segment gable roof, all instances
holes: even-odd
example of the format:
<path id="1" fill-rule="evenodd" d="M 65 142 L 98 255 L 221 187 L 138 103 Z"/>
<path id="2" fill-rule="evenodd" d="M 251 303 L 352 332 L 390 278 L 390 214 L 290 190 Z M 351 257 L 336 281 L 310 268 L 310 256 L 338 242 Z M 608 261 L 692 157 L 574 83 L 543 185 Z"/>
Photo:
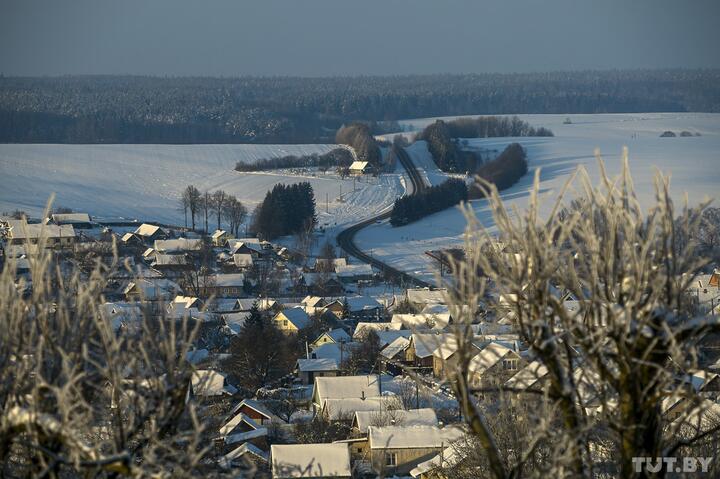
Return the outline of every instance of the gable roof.
<path id="1" fill-rule="evenodd" d="M 350 416 L 359 411 L 365 411 L 378 412 L 389 409 L 397 409 L 402 405 L 396 396 L 378 396 L 376 397 L 356 398 L 347 398 L 325 399 L 323 403 L 322 412 L 330 420 L 338 420 L 343 419 L 343 415 Z"/>
<path id="2" fill-rule="evenodd" d="M 346 298 L 348 306 L 349 312 L 355 312 L 372 310 L 382 308 L 382 304 L 380 303 L 374 298 L 367 296 L 355 296 L 351 297 Z"/>
<path id="3" fill-rule="evenodd" d="M 341 443 L 333 443 L 331 444 L 303 444 L 271 445 L 271 452 L 272 474 L 274 478 L 321 477 L 348 477 L 352 475 L 350 464 L 350 454 L 348 445 Z"/>
<path id="4" fill-rule="evenodd" d="M 386 426 L 380 427 L 368 426 L 368 439 L 370 449 L 389 449 L 434 448 L 447 447 L 450 443 L 459 439 L 463 436 L 464 432 L 461 428 L 453 426 L 447 426 L 441 429 L 435 426 Z"/>
<path id="5" fill-rule="evenodd" d="M 332 330 L 324 332 L 318 336 L 314 342 L 316 342 L 324 336 L 329 337 L 332 341 L 336 343 L 345 342 L 350 342 L 352 338 L 341 328 L 337 328 Z"/>
<path id="6" fill-rule="evenodd" d="M 307 307 L 313 307 L 313 308 L 317 307 L 322 306 L 325 302 L 324 298 L 318 296 L 314 296 L 308 295 L 301 302 L 301 304 L 305 305 Z"/>
<path id="7" fill-rule="evenodd" d="M 292 308 L 281 311 L 275 316 L 276 319 L 281 316 L 285 318 L 291 323 L 298 329 L 302 329 L 306 327 L 310 324 L 310 318 L 307 314 L 302 308 L 296 307 L 297 308 Z"/>
<path id="8" fill-rule="evenodd" d="M 250 399 L 244 399 L 239 403 L 232 409 L 230 414 L 235 414 L 241 410 L 243 406 L 247 407 L 260 414 L 268 419 L 273 419 L 277 417 L 264 405 L 260 402 L 256 400 Z"/>
<path id="9" fill-rule="evenodd" d="M 512 377 L 505 382 L 504 386 L 508 388 L 523 390 L 533 387 L 543 378 L 547 375 L 549 371 L 541 362 L 534 360 L 521 369 Z"/>
<path id="10" fill-rule="evenodd" d="M 155 240 L 154 245 L 155 250 L 162 253 L 176 252 L 191 251 L 198 251 L 202 248 L 203 240 L 201 239 L 197 239 L 177 238 L 179 239 L 159 240 Z"/>
<path id="11" fill-rule="evenodd" d="M 380 413 L 377 411 L 356 411 L 353 424 L 358 428 L 361 433 L 366 433 L 368 429 L 376 419 L 384 419 L 381 414 L 387 414 L 389 419 L 395 420 L 395 425 L 407 427 L 412 426 L 438 426 L 438 419 L 435 410 L 431 408 L 420 408 L 422 409 L 400 410 L 394 410 L 390 412 Z"/>
<path id="12" fill-rule="evenodd" d="M 358 322 L 358 323 L 353 334 L 353 338 L 357 338 L 362 336 L 366 331 L 373 330 L 377 332 L 382 331 L 389 331 L 393 330 L 397 331 L 402 329 L 402 323 L 372 322 Z"/>
<path id="13" fill-rule="evenodd" d="M 421 304 L 425 305 L 433 303 L 438 304 L 444 304 L 445 300 L 443 294 L 447 291 L 443 289 L 433 290 L 423 288 L 416 289 L 408 289 L 406 292 L 408 301 L 415 304 Z"/>
<path id="14" fill-rule="evenodd" d="M 417 314 L 393 314 L 391 321 L 391 323 L 399 323 L 403 325 L 403 329 L 414 329 L 419 330 L 426 329 L 437 329 L 437 330 L 446 328 L 452 321 L 450 314 L 426 314 L 421 313 Z"/>
<path id="15" fill-rule="evenodd" d="M 191 385 L 194 394 L 200 396 L 208 396 L 231 395 L 236 393 L 237 389 L 230 385 L 225 385 L 225 374 L 212 370 L 196 370 L 191 377 Z"/>
<path id="16" fill-rule="evenodd" d="M 266 462 L 269 460 L 269 454 L 256 446 L 250 442 L 246 442 L 237 448 L 227 453 L 223 458 L 227 463 L 232 463 L 234 460 L 242 457 L 246 454 L 250 454 Z"/>
<path id="17" fill-rule="evenodd" d="M 381 350 L 380 355 L 387 359 L 391 359 L 399 353 L 405 351 L 408 347 L 410 343 L 410 340 L 404 337 L 400 336 Z"/>
<path id="18" fill-rule="evenodd" d="M 337 371 L 339 367 L 337 360 L 330 358 L 311 358 L 309 359 L 301 358 L 297 360 L 297 367 L 299 371 L 304 372 Z"/>
<path id="19" fill-rule="evenodd" d="M 164 232 L 159 226 L 143 223 L 134 231 L 135 234 L 146 237 L 150 237 L 159 232 L 164 234 Z"/>
<path id="20" fill-rule="evenodd" d="M 92 218 L 86 213 L 68 213 L 66 214 L 53 214 L 51 217 L 53 222 L 57 224 L 61 224 L 90 223 Z"/>
<path id="21" fill-rule="evenodd" d="M 335 265 L 335 271 L 338 277 L 343 278 L 350 278 L 362 276 L 373 276 L 373 271 L 371 265 L 367 264 L 357 264 L 353 265 Z"/>
<path id="22" fill-rule="evenodd" d="M 361 375 L 359 376 L 316 377 L 314 382 L 313 391 L 313 397 L 318 400 L 318 404 L 322 404 L 326 399 L 365 398 L 380 396 L 379 380 L 377 375 Z"/>
<path id="23" fill-rule="evenodd" d="M 364 171 L 364 169 L 368 167 L 369 163 L 368 161 L 355 161 L 350 165 L 349 169 L 351 170 L 360 171 Z"/>
<path id="24" fill-rule="evenodd" d="M 410 340 L 415 350 L 415 356 L 422 358 L 426 358 L 433 355 L 434 351 L 443 345 L 447 341 L 455 337 L 449 333 L 438 334 L 432 333 L 413 333 Z"/>
<path id="25" fill-rule="evenodd" d="M 232 257 L 234 263 L 236 267 L 252 267 L 254 263 L 252 255 L 250 254 L 235 253 Z"/>
<path id="26" fill-rule="evenodd" d="M 212 235 L 211 234 L 212 239 L 217 239 L 228 233 L 224 230 L 215 230 Z"/>
<path id="27" fill-rule="evenodd" d="M 229 435 L 236 427 L 242 424 L 247 425 L 250 429 L 255 430 L 259 429 L 261 426 L 258 424 L 250 417 L 241 412 L 239 412 L 227 421 L 224 425 L 219 428 L 220 437 L 225 437 Z"/>
<path id="28" fill-rule="evenodd" d="M 468 366 L 468 370 L 473 373 L 481 375 L 496 364 L 506 356 L 510 354 L 519 359 L 519 355 L 503 344 L 496 342 L 491 342 L 476 355 L 471 360 Z"/>
<path id="29" fill-rule="evenodd" d="M 218 287 L 242 287 L 244 284 L 245 276 L 241 273 L 227 273 L 225 274 L 217 274 L 211 278 L 213 278 L 211 286 Z"/>

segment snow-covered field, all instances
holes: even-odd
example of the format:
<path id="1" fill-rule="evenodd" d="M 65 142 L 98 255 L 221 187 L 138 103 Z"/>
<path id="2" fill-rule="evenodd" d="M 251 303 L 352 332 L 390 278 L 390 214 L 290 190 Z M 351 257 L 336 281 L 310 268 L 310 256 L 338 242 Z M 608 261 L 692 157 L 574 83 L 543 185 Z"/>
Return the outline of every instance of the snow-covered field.
<path id="1" fill-rule="evenodd" d="M 594 148 L 599 148 L 611 176 L 620 173 L 622 146 L 628 146 L 631 171 L 641 203 L 648 206 L 653 198 L 653 181 L 656 168 L 671 176 L 671 190 L 676 201 L 683 201 L 686 192 L 692 205 L 708 198 L 720 199 L 720 114 L 675 113 L 653 114 L 545 115 L 518 115 L 534 126 L 546 126 L 556 134 L 551 138 L 505 138 L 469 140 L 469 147 L 501 150 L 509 143 L 517 141 L 527 147 L 530 173 L 517 184 L 503 193 L 506 204 L 523 208 L 527 203 L 535 169 L 541 167 L 541 188 L 547 209 L 568 177 L 580 166 L 584 167 L 593 179 L 598 178 L 599 170 L 593 154 Z M 450 209 L 404 227 L 392 228 L 386 223 L 373 225 L 360 232 L 356 241 L 360 247 L 393 266 L 407 271 L 427 280 L 433 280 L 437 266 L 423 252 L 461 244 L 465 220 L 458 209 Z M 430 157 L 421 158 L 425 146 L 416 144 L 409 148 L 414 161 L 420 164 L 434 184 L 444 173 L 430 171 L 434 166 Z M 485 200 L 475 200 L 472 205 L 476 215 L 485 226 L 492 229 L 492 219 Z M 420 119 L 399 122 L 408 130 L 423 128 L 435 119 Z M 694 137 L 659 138 L 664 130 L 671 130 L 678 134 L 684 130 L 702 135 Z M 569 116 L 572 124 L 563 124 Z"/>
<path id="2" fill-rule="evenodd" d="M 0 144 L 0 212 L 21 209 L 35 216 L 41 213 L 50 194 L 56 193 L 55 205 L 67 207 L 96 216 L 134 218 L 180 224 L 184 219 L 178 203 L 180 192 L 191 183 L 202 191 L 222 189 L 239 198 L 251 211 L 275 184 L 309 181 L 314 188 L 320 224 L 339 225 L 361 219 L 390 204 L 404 189 L 399 175 L 389 175 L 355 182 L 351 179 L 341 180 L 335 175 L 310 172 L 298 175 L 284 171 L 261 173 L 240 173 L 233 170 L 238 161 L 249 163 L 261 158 L 329 152 L 336 145 L 106 145 Z"/>

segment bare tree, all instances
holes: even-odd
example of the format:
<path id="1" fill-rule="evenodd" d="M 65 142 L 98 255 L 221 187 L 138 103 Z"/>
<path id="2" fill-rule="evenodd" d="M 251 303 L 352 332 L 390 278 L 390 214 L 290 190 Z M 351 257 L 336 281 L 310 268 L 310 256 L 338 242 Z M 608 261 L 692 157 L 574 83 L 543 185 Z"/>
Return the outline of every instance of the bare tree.
<path id="1" fill-rule="evenodd" d="M 207 466 L 200 463 L 207 450 L 201 440 L 201 429 L 193 401 L 187 400 L 193 368 L 184 360 L 196 333 L 184 322 L 167 321 L 161 316 L 148 316 L 142 312 L 111 318 L 102 306 L 110 268 L 99 263 L 89 276 L 74 270 L 61 278 L 51 256 L 46 253 L 30 258 L 32 294 L 26 296 L 15 284 L 15 259 L 10 259 L 0 274 L 0 445 L 0 474 L 4 477 L 45 477 L 190 476 L 198 474 Z M 41 238 L 39 251 L 44 251 L 45 238 Z"/>
<path id="2" fill-rule="evenodd" d="M 224 214 L 225 206 L 227 195 L 223 190 L 217 190 L 212 194 L 211 207 L 211 211 L 216 215 L 217 221 L 217 230 L 221 229 L 221 218 Z"/>
<path id="3" fill-rule="evenodd" d="M 191 228 L 195 231 L 195 220 L 201 206 L 201 202 L 202 196 L 200 192 L 197 188 L 192 185 L 188 185 L 182 194 L 181 204 L 185 205 L 186 204 L 191 216 Z"/>
<path id="4" fill-rule="evenodd" d="M 247 210 L 243 204 L 233 195 L 228 195 L 225 201 L 224 211 L 223 214 L 230 226 L 230 231 L 233 235 L 238 236 L 240 227 L 247 217 Z"/>
<path id="5" fill-rule="evenodd" d="M 446 369 L 446 379 L 460 402 L 463 415 L 491 476 L 499 478 L 516 477 L 532 465 L 533 473 L 545 477 L 591 477 L 602 471 L 623 478 L 655 476 L 647 469 L 637 469 L 633 457 L 698 456 L 697 446 L 713 438 L 717 455 L 718 427 L 692 428 L 690 418 L 709 413 L 708 401 L 690 384 L 697 373 L 700 340 L 710 332 L 720 331 L 718 318 L 694 317 L 687 307 L 687 288 L 705 263 L 695 252 L 693 241 L 677 245 L 678 225 L 687 238 L 695 237 L 703 205 L 697 209 L 684 208 L 678 213 L 670 198 L 668 180 L 659 175 L 656 179 L 656 201 L 645 215 L 639 207 L 625 157 L 625 168 L 619 180 L 607 177 L 601 160 L 600 186 L 594 187 L 585 171 L 580 171 L 579 201 L 560 216 L 565 189 L 546 217 L 539 206 L 539 171 L 526 212 L 506 210 L 495 186 L 483 183 L 498 233 L 496 237 L 485 230 L 467 208 L 466 260 L 452 262 L 454 281 L 447 296 L 455 322 L 451 328 L 458 345 L 457 359 Z M 530 427 L 517 430 L 522 448 L 509 452 L 485 411 L 477 389 L 471 379 L 469 365 L 477 350 L 473 347 L 472 314 L 481 304 L 493 311 L 509 313 L 515 329 L 544 373 L 535 378 L 540 386 L 519 391 L 505 386 L 493 388 L 496 393 L 535 397 L 527 411 Z M 578 299 L 574 309 L 565 305 L 567 293 Z"/>
<path id="6" fill-rule="evenodd" d="M 212 205 L 212 196 L 209 191 L 206 190 L 203 194 L 201 200 L 201 205 L 200 205 L 204 215 L 204 229 L 206 233 L 209 233 L 209 228 L 208 221 L 209 215 Z"/>

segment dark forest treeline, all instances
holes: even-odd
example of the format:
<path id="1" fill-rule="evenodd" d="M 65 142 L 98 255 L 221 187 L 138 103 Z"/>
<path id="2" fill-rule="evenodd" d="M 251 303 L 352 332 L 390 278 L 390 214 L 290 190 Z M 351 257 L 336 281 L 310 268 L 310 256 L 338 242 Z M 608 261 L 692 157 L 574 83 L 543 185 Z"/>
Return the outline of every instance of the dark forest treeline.
<path id="1" fill-rule="evenodd" d="M 528 123 L 516 117 L 478 117 L 459 119 L 447 122 L 439 120 L 429 125 L 418 135 L 418 139 L 426 141 L 428 149 L 440 169 L 447 172 L 475 172 L 480 164 L 480 160 L 473 152 L 463 151 L 456 142 L 457 138 L 515 137 L 530 136 L 553 136 L 552 132 L 545 128 L 535 128 Z"/>
<path id="2" fill-rule="evenodd" d="M 468 199 L 468 188 L 463 180 L 453 178 L 446 181 L 440 185 L 430 187 L 420 191 L 414 195 L 400 197 L 395 201 L 390 220 L 391 225 L 396 226 L 400 226 L 405 225 L 429 215 L 438 212 Z"/>
<path id="3" fill-rule="evenodd" d="M 480 114 L 645 112 L 670 111 L 720 111 L 720 70 L 633 70 L 512 74 L 452 75 L 338 78 L 253 77 L 233 78 L 173 78 L 118 76 L 79 76 L 44 78 L 0 77 L 0 142 L 121 143 L 213 143 L 330 142 L 339 126 L 355 120 L 378 121 L 434 116 Z"/>
<path id="4" fill-rule="evenodd" d="M 379 166 L 381 162 L 382 158 L 381 152 L 378 144 L 372 134 L 370 126 L 364 123 L 355 122 L 340 128 L 336 134 L 335 143 L 349 145 L 354 149 L 359 160 L 368 162 L 374 166 Z"/>
<path id="5" fill-rule="evenodd" d="M 528 168 L 525 149 L 519 143 L 512 143 L 505 148 L 494 160 L 484 163 L 477 171 L 477 175 L 490 183 L 492 183 L 501 191 L 513 186 L 521 177 L 527 174 Z M 471 198 L 483 197 L 482 193 L 477 187 L 472 186 L 469 193 Z"/>
<path id="6" fill-rule="evenodd" d="M 236 171 L 245 172 L 261 171 L 277 169 L 318 167 L 326 170 L 336 166 L 345 167 L 350 166 L 353 160 L 352 154 L 346 148 L 337 148 L 325 154 L 314 154 L 302 156 L 289 155 L 281 157 L 261 159 L 251 163 L 237 162 L 235 169 Z"/>
<path id="7" fill-rule="evenodd" d="M 290 185 L 278 184 L 270 191 L 266 195 L 263 201 L 256 209 L 253 215 L 251 230 L 261 238 L 267 240 L 271 240 L 280 236 L 288 235 L 310 230 L 316 223 L 314 188 L 307 181 Z"/>

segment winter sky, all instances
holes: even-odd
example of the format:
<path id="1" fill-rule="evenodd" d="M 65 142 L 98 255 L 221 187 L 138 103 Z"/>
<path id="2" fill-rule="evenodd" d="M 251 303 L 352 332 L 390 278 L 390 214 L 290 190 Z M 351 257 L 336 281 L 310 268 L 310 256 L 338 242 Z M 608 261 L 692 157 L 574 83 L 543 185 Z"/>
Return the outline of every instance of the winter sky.
<path id="1" fill-rule="evenodd" d="M 0 73 L 7 75 L 115 74 L 236 76 L 241 75 L 374 75 L 452 72 L 514 72 L 625 68 L 720 67 L 716 46 L 720 44 L 720 2 L 716 0 L 605 0 L 599 1 L 565 0 L 0 0 Z"/>

